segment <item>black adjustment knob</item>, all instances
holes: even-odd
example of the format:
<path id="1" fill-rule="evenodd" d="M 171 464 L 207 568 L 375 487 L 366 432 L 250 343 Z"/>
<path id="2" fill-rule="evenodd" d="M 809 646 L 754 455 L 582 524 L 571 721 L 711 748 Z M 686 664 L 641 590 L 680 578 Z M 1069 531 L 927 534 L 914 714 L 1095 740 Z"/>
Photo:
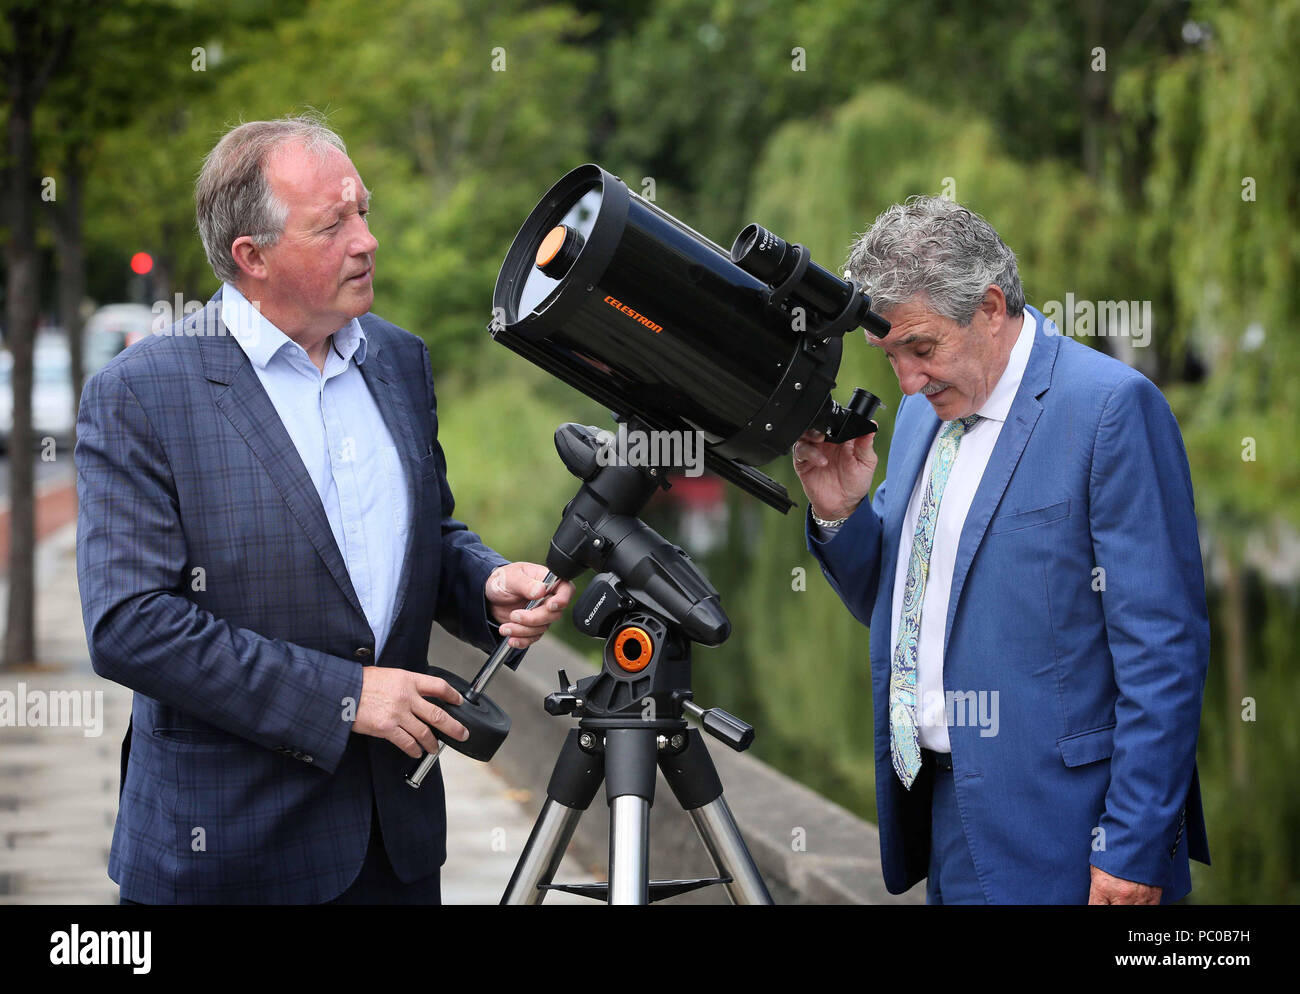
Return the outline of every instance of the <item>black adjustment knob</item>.
<path id="1" fill-rule="evenodd" d="M 753 742 L 755 732 L 752 726 L 720 709 L 713 708 L 703 711 L 700 719 L 704 730 L 736 751 L 744 751 Z"/>
<path id="2" fill-rule="evenodd" d="M 574 695 L 561 692 L 552 692 L 545 697 L 544 707 L 548 714 L 555 716 L 570 715 L 576 708 L 578 699 Z"/>

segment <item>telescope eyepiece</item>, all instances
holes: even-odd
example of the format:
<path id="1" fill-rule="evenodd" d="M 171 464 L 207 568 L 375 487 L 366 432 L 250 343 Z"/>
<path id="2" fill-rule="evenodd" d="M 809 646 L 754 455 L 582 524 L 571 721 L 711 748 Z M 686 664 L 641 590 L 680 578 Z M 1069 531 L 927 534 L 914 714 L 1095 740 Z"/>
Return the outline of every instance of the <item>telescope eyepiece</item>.
<path id="1" fill-rule="evenodd" d="M 790 275 L 798 261 L 797 255 L 783 239 L 756 223 L 751 223 L 742 230 L 733 243 L 730 253 L 731 261 L 753 276 L 770 284 L 780 284 Z"/>
<path id="2" fill-rule="evenodd" d="M 852 327 L 864 326 L 874 337 L 883 338 L 889 333 L 890 323 L 871 310 L 870 298 L 861 292 L 857 285 L 842 280 L 808 258 L 806 249 L 791 245 L 757 223 L 751 223 L 742 230 L 733 243 L 730 255 L 732 262 L 751 275 L 774 287 L 782 287 L 781 298 L 792 295 L 813 308 L 841 335 Z M 787 289 L 784 285 L 792 280 L 795 284 Z"/>

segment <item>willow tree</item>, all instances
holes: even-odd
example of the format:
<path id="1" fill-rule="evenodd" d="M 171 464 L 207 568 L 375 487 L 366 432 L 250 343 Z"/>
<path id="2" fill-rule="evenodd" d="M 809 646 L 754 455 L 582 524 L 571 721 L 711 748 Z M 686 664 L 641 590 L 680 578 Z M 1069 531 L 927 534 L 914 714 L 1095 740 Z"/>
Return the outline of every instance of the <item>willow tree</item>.
<path id="1" fill-rule="evenodd" d="M 1265 605 L 1294 612 L 1295 564 L 1278 561 L 1285 537 L 1300 529 L 1300 459 L 1296 391 L 1300 384 L 1300 336 L 1294 324 L 1300 303 L 1300 110 L 1294 98 L 1300 81 L 1294 54 L 1300 43 L 1299 0 L 1239 0 L 1229 4 L 1207 4 L 1195 12 L 1199 46 L 1177 60 L 1131 74 L 1121 86 L 1120 105 L 1126 113 L 1151 113 L 1156 119 L 1142 240 L 1147 246 L 1167 246 L 1180 328 L 1208 366 L 1204 383 L 1170 392 L 1188 448 L 1211 580 L 1222 587 L 1213 626 L 1219 654 L 1211 660 L 1210 689 L 1220 713 L 1205 716 L 1209 745 L 1225 754 L 1210 772 L 1211 832 L 1218 820 L 1224 899 L 1294 901 L 1300 889 L 1299 805 L 1291 778 L 1300 756 L 1292 707 L 1300 681 L 1293 669 L 1294 649 L 1275 659 L 1277 647 L 1258 630 L 1272 621 L 1250 606 L 1258 575 L 1271 569 L 1289 588 L 1264 593 Z"/>

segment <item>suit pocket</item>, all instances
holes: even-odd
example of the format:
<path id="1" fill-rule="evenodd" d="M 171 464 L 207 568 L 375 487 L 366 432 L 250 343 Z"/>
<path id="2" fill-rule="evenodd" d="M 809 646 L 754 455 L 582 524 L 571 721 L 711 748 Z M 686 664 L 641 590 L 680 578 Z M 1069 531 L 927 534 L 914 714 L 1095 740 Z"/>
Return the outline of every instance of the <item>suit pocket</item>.
<path id="1" fill-rule="evenodd" d="M 214 730 L 178 727 L 158 727 L 153 730 L 154 736 L 168 743 L 181 744 L 226 744 L 232 741 L 232 737 L 227 733 Z"/>
<path id="2" fill-rule="evenodd" d="M 1070 510 L 1069 499 L 1039 508 L 998 515 L 990 524 L 989 535 L 1035 526 L 1068 517 Z"/>
<path id="3" fill-rule="evenodd" d="M 1114 723 L 1103 727 L 1073 734 L 1058 739 L 1058 747 L 1065 765 L 1069 767 L 1077 767 L 1109 758 L 1113 752 Z"/>

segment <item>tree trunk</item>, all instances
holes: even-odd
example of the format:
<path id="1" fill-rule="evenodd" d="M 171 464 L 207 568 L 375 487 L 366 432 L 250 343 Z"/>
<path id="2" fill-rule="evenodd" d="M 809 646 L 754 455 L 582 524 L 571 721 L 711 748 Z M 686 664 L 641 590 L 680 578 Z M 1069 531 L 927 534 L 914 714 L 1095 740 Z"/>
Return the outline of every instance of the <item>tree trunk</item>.
<path id="1" fill-rule="evenodd" d="M 86 280 L 83 226 L 83 181 L 82 148 L 74 145 L 67 148 L 64 171 L 59 188 L 56 234 L 56 243 L 59 260 L 59 306 L 61 321 L 66 330 L 71 357 L 74 424 L 85 376 L 84 361 L 84 325 L 81 308 L 85 295 Z"/>
<path id="2" fill-rule="evenodd" d="M 10 108 L 6 131 L 6 148 L 9 170 L 6 180 L 5 204 L 9 235 L 6 244 L 6 342 L 12 354 L 13 420 L 9 443 L 10 473 L 9 551 L 7 621 L 3 660 L 6 669 L 35 660 L 34 601 L 34 509 L 31 410 L 33 343 L 37 324 L 39 293 L 34 207 L 37 196 L 32 137 L 33 86 L 28 55 L 32 34 L 28 11 L 15 11 L 10 15 L 15 51 L 7 67 Z"/>
<path id="3" fill-rule="evenodd" d="M 1086 60 L 1081 89 L 1082 144 L 1081 155 L 1084 173 L 1091 181 L 1098 181 L 1101 175 L 1105 117 L 1108 110 L 1110 88 L 1106 74 L 1113 71 L 1109 61 L 1112 56 L 1118 54 L 1106 46 L 1105 15 L 1103 0 L 1093 0 L 1085 6 L 1084 16 L 1086 48 L 1081 54 Z M 1105 48 L 1106 70 L 1093 69 L 1091 52 L 1098 47 Z"/>
<path id="4" fill-rule="evenodd" d="M 0 669 L 35 662 L 35 521 L 31 408 L 33 349 L 39 310 L 39 260 L 36 247 L 34 206 L 39 197 L 32 126 L 35 107 L 57 66 L 65 56 L 76 28 L 70 23 L 56 29 L 41 5 L 30 4 L 9 9 L 9 39 L 12 49 L 3 60 L 9 106 L 5 140 L 8 161 L 3 196 L 9 235 L 5 247 L 7 344 L 12 354 L 13 420 L 10 442 L 9 582 L 5 639 Z"/>

